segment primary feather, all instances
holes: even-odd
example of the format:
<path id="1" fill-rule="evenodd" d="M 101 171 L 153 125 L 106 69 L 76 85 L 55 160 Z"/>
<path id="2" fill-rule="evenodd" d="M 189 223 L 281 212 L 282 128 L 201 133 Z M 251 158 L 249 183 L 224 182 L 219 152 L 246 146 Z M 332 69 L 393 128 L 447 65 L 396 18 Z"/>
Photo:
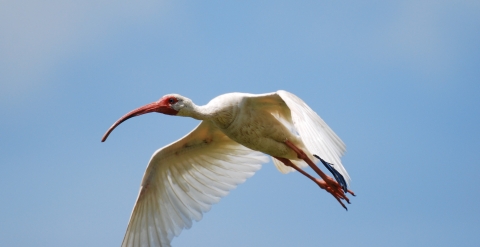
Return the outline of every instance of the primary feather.
<path id="1" fill-rule="evenodd" d="M 247 148 L 233 141 L 207 121 L 203 121 L 200 125 L 189 134 L 180 140 L 156 151 L 152 157 L 145 172 L 138 197 L 132 213 L 122 247 L 140 247 L 169 246 L 173 237 L 179 235 L 183 228 L 191 228 L 192 220 L 200 221 L 204 212 L 210 210 L 211 206 L 216 203 L 230 191 L 250 177 L 260 168 L 262 163 L 268 162 L 268 157 L 261 153 Z"/>

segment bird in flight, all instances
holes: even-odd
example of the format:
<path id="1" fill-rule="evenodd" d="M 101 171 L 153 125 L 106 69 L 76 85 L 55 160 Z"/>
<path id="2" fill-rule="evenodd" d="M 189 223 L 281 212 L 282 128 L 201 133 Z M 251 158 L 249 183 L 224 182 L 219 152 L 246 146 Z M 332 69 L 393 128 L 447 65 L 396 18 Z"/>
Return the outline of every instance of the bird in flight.
<path id="1" fill-rule="evenodd" d="M 220 95 L 203 106 L 195 105 L 189 98 L 176 94 L 167 94 L 157 101 L 133 110 L 122 117 L 111 126 L 102 138 L 103 143 L 116 127 L 129 118 L 152 112 L 188 117 L 201 120 L 200 124 L 183 138 L 156 151 L 151 158 L 144 174 L 137 200 L 133 209 L 123 242 L 121 247 L 138 247 L 169 246 L 174 236 L 178 236 L 184 228 L 190 228 L 193 220 L 199 221 L 205 212 L 237 186 L 253 175 L 269 158 L 264 154 L 271 155 L 274 165 L 284 174 L 295 170 L 304 175 L 330 194 L 346 209 L 344 202 L 350 203 L 347 193 L 355 195 L 348 187 L 350 178 L 340 159 L 345 151 L 345 144 L 306 103 L 292 93 L 281 90 L 276 92 L 263 94 L 231 93 Z M 320 161 L 333 175 L 334 179 L 323 173 L 316 165 L 314 161 Z M 320 178 L 315 178 L 301 168 L 311 167 Z"/>

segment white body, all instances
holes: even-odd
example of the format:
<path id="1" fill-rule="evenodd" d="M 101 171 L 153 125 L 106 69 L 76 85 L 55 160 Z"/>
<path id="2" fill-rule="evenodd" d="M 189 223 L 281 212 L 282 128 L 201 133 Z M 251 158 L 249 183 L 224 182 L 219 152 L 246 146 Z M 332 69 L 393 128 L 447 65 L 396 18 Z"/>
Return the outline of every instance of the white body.
<path id="1" fill-rule="evenodd" d="M 193 131 L 178 141 L 156 151 L 150 160 L 142 182 L 138 198 L 134 208 L 122 246 L 137 247 L 169 246 L 173 237 L 179 235 L 182 229 L 191 227 L 192 219 L 200 220 L 203 213 L 209 210 L 212 204 L 216 203 L 232 189 L 256 172 L 262 163 L 269 162 L 265 154 L 289 159 L 301 168 L 306 165 L 303 160 L 298 159 L 296 153 L 284 144 L 284 140 L 289 140 L 302 150 L 314 161 L 312 154 L 318 155 L 328 162 L 335 164 L 336 170 L 341 173 L 349 184 L 350 178 L 341 163 L 340 158 L 345 151 L 345 145 L 316 113 L 300 99 L 294 95 L 285 91 L 279 91 L 274 93 L 258 95 L 238 93 L 232 93 L 218 96 L 204 106 L 196 106 L 191 100 L 179 95 L 175 96 L 180 99 L 174 106 L 180 116 L 187 116 L 203 120 Z M 277 168 L 284 173 L 294 170 L 273 158 Z"/>
<path id="2" fill-rule="evenodd" d="M 290 130 L 291 125 L 286 121 L 281 121 L 290 115 L 288 111 L 284 111 L 288 107 L 275 105 L 282 102 L 267 102 L 263 97 L 251 94 L 235 93 L 230 93 L 219 96 L 215 98 L 203 108 L 214 109 L 209 118 L 203 121 L 209 121 L 231 139 L 236 142 L 251 149 L 265 153 L 274 156 L 297 160 L 297 154 L 283 143 L 288 139 L 301 148 L 305 148 L 301 139 Z"/>

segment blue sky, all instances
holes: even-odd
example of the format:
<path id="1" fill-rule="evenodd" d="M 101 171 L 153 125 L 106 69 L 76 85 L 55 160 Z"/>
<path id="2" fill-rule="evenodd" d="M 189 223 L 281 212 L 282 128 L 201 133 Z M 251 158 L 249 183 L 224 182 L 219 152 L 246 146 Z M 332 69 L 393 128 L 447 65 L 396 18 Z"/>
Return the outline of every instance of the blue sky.
<path id="1" fill-rule="evenodd" d="M 192 227 L 173 240 L 173 246 L 480 246 L 479 180 L 480 140 L 480 3 L 476 1 L 236 1 L 86 1 L 1 1 L 0 6 L 0 186 L 0 246 L 120 246 L 147 162 L 155 150 L 183 136 L 197 124 L 197 120 L 153 114 L 129 120 L 114 131 L 106 143 L 99 140 L 111 124 L 128 111 L 156 100 L 166 93 L 180 93 L 203 105 L 217 95 L 229 92 L 265 93 L 283 89 L 294 93 L 306 101 L 348 145 L 343 161 L 352 179 L 352 188 L 357 194 L 346 213 L 331 196 L 298 173 L 282 175 L 268 162 L 257 174 L 234 190 Z"/>

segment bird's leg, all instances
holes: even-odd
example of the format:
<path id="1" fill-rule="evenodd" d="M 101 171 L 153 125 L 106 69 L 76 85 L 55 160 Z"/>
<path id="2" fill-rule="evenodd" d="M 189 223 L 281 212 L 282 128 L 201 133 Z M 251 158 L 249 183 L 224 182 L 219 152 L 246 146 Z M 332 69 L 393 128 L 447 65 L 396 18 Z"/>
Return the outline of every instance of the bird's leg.
<path id="1" fill-rule="evenodd" d="M 331 179 L 331 178 L 322 172 L 308 157 L 302 150 L 297 147 L 291 142 L 289 140 L 285 140 L 285 144 L 289 147 L 296 153 L 298 158 L 304 160 L 320 177 L 325 180 Z"/>
<path id="2" fill-rule="evenodd" d="M 318 179 L 315 178 L 294 164 L 288 159 L 274 156 L 274 158 L 275 158 L 279 160 L 287 166 L 294 168 L 296 170 L 305 176 L 310 179 L 318 185 L 323 189 L 326 190 L 335 197 L 336 200 L 347 210 L 348 210 L 344 203 L 340 199 L 345 199 L 349 204 L 348 199 L 344 194 L 343 196 L 336 191 L 333 190 L 324 180 Z"/>
<path id="3" fill-rule="evenodd" d="M 334 188 L 334 190 L 339 190 L 342 192 L 339 194 L 343 195 L 343 198 L 349 203 L 350 203 L 348 198 L 347 198 L 342 190 L 342 186 L 336 181 L 327 175 L 322 172 L 313 162 L 313 161 L 309 159 L 307 155 L 302 150 L 297 147 L 291 142 L 289 140 L 285 140 L 285 144 L 297 153 L 297 157 L 303 160 L 321 177 L 330 187 Z M 346 191 L 355 196 L 355 195 L 353 191 L 348 190 Z"/>

